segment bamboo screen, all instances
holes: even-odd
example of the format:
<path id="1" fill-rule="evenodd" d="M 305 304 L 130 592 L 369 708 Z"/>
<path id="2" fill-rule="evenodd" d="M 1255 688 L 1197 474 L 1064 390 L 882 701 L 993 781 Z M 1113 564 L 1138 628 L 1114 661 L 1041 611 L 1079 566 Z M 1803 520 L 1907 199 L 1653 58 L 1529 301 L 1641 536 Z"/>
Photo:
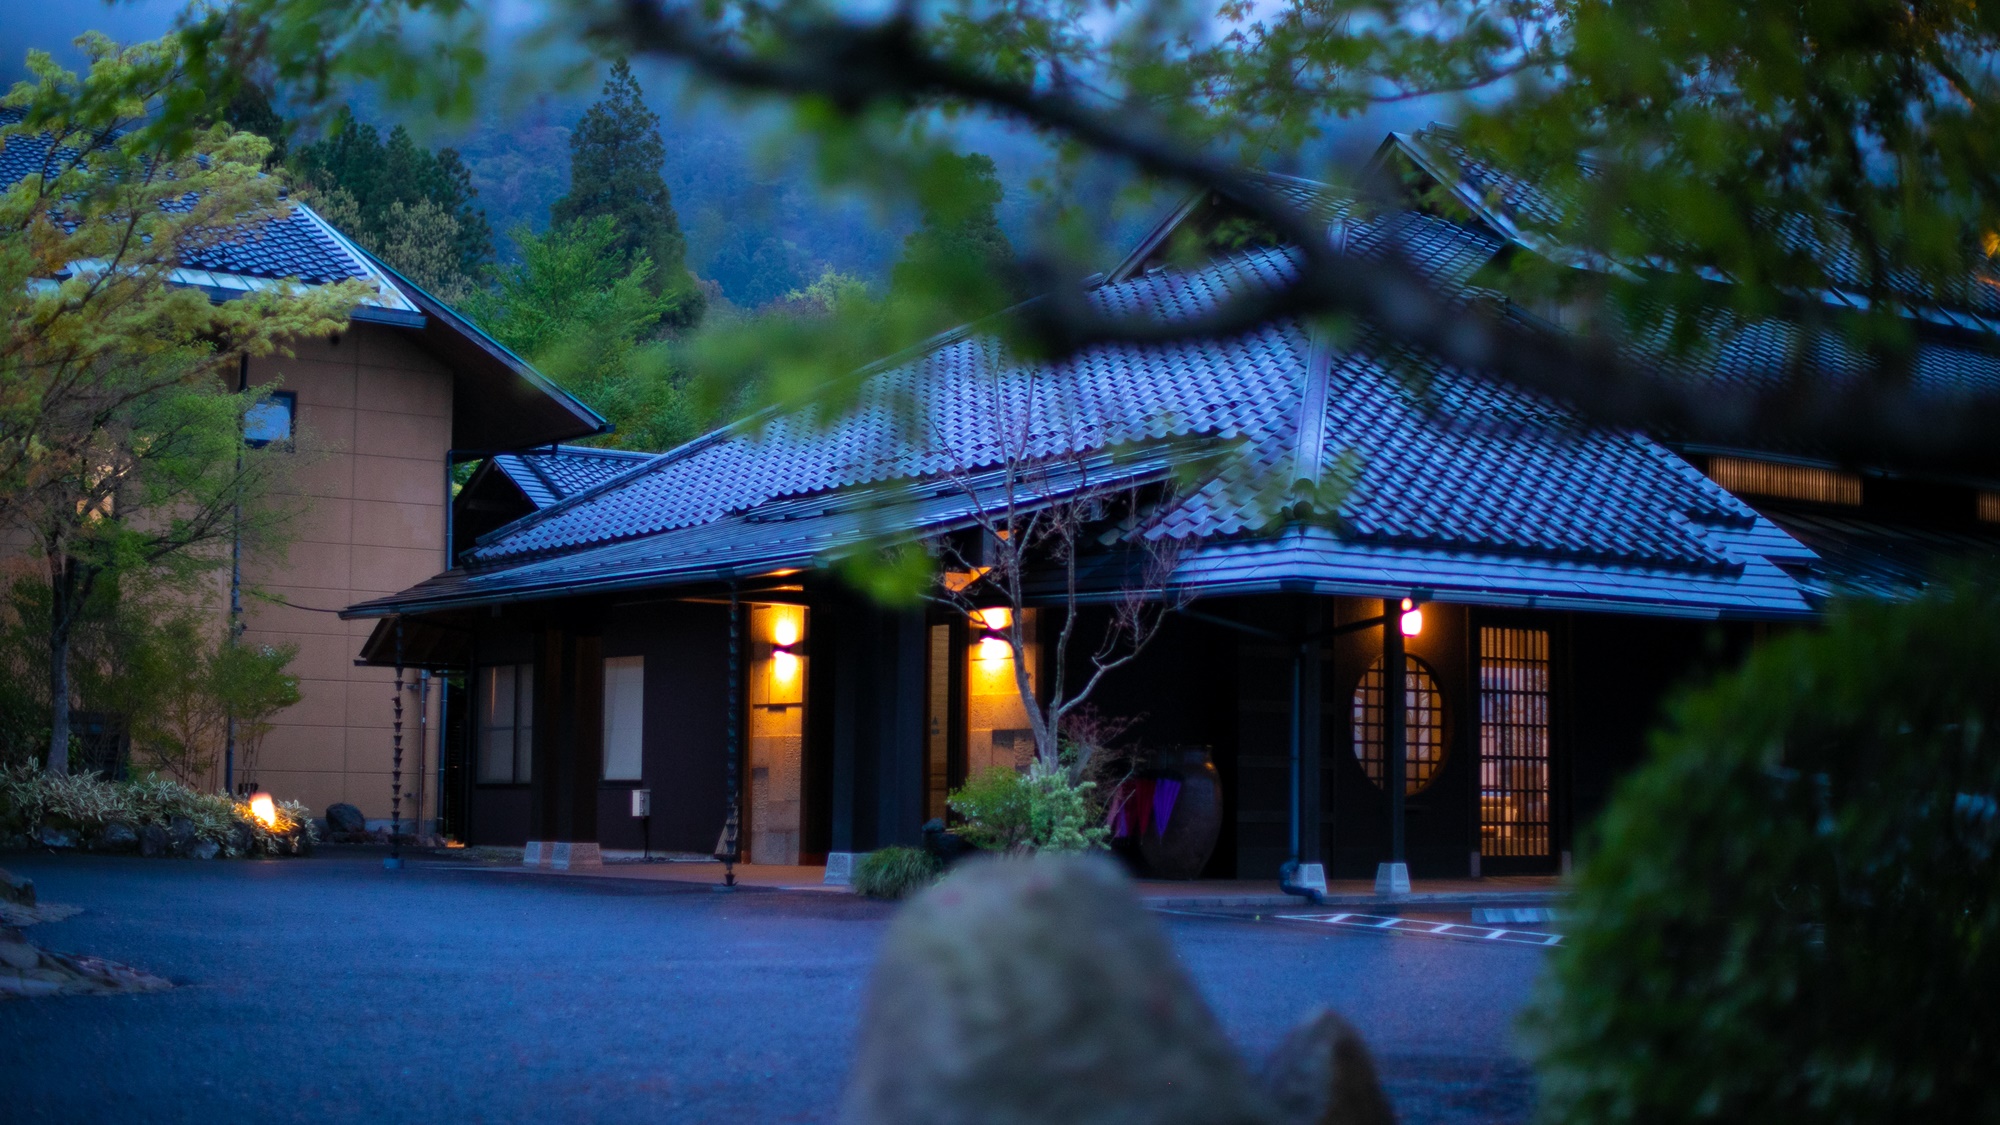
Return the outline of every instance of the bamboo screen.
<path id="1" fill-rule="evenodd" d="M 1862 482 L 1858 475 L 1821 468 L 1783 464 L 1724 456 L 1709 458 L 1708 475 L 1730 492 L 1831 504 L 1856 505 L 1861 503 Z"/>

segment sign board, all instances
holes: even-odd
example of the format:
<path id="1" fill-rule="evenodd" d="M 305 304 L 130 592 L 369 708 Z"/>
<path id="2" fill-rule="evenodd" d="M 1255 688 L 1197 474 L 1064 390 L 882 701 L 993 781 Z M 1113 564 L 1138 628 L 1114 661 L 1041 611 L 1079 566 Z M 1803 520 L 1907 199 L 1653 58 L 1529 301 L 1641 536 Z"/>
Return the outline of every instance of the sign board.
<path id="1" fill-rule="evenodd" d="M 631 791 L 631 816 L 636 817 L 650 817 L 650 789 L 639 788 Z"/>

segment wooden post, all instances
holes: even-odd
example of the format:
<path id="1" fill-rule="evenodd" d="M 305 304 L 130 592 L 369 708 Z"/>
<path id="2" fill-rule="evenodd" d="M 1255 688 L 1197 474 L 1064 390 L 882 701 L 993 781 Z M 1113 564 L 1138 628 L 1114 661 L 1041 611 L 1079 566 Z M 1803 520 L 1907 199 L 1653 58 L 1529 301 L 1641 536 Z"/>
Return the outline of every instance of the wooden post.
<path id="1" fill-rule="evenodd" d="M 1388 861 L 1377 865 L 1376 894 L 1408 894 L 1410 887 L 1405 847 L 1405 823 L 1407 775 L 1406 718 L 1406 662 L 1400 598 L 1383 600 L 1383 757 L 1382 778 L 1389 803 L 1390 835 Z"/>

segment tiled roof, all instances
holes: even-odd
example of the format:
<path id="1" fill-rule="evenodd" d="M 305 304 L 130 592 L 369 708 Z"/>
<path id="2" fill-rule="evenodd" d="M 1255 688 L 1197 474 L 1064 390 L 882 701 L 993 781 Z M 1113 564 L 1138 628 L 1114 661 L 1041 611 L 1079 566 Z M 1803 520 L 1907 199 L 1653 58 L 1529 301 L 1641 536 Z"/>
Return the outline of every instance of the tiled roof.
<path id="1" fill-rule="evenodd" d="M 1873 512 L 1806 504 L 1761 502 L 1756 506 L 1784 531 L 1812 550 L 1816 558 L 1797 575 L 1811 597 L 1821 601 L 1841 593 L 1900 599 L 1918 594 L 1957 564 L 1976 563 L 1989 566 L 2000 561 L 2000 525 L 1898 519 Z"/>
<path id="2" fill-rule="evenodd" d="M 1544 237 L 1562 224 L 1566 204 L 1541 185 L 1504 169 L 1468 146 L 1452 128 L 1434 124 L 1416 132 L 1394 134 L 1391 139 L 1416 163 L 1446 186 L 1487 223 L 1528 248 L 1545 253 L 1562 253 Z M 1886 277 L 1886 288 L 1911 304 L 1913 316 L 1941 326 L 2000 333 L 2000 277 L 1986 271 L 1943 290 L 1908 271 Z M 1763 226 L 1777 231 L 1789 249 L 1808 253 L 1821 264 L 1831 289 L 1818 295 L 1833 304 L 1864 308 L 1862 257 L 1843 228 L 1821 216 L 1774 213 L 1763 217 Z M 1585 177 L 1595 173 L 1590 162 L 1579 164 Z"/>
<path id="3" fill-rule="evenodd" d="M 586 488 L 487 537 L 456 570 L 403 595 L 356 609 L 370 613 L 582 589 L 682 582 L 821 562 L 874 537 L 932 533 L 968 519 L 963 484 L 1006 463 L 1010 435 L 1031 458 L 1081 453 L 1131 480 L 1162 480 L 1168 467 L 1213 458 L 1206 480 L 1152 516 L 1135 534 L 1189 542 L 1178 580 L 1216 589 L 1431 590 L 1437 598 L 1517 604 L 1531 601 L 1700 615 L 1801 616 L 1809 608 L 1778 566 L 1811 554 L 1677 457 L 1641 435 L 1587 429 L 1556 405 L 1388 347 L 1366 331 L 1338 340 L 1296 321 L 1279 321 L 1231 340 L 1094 347 L 1053 365 L 1012 361 L 986 336 L 949 336 L 912 359 L 861 375 L 852 410 L 825 422 L 812 409 L 761 414 Z M 1165 318 L 1192 317 L 1239 293 L 1281 284 L 1298 267 L 1295 253 L 1276 249 L 1248 252 L 1186 272 L 1153 271 L 1094 291 L 1102 309 Z M 1422 215 L 1396 214 L 1346 224 L 1350 250 L 1380 254 L 1393 242 L 1446 285 L 1463 284 L 1501 248 L 1490 232 Z M 1336 510 L 1299 518 L 1297 480 L 1345 482 Z"/>
<path id="4" fill-rule="evenodd" d="M 539 510 L 613 479 L 652 459 L 655 455 L 641 452 L 567 445 L 496 455 L 491 459 L 496 469 L 506 475 Z"/>
<path id="5" fill-rule="evenodd" d="M 259 219 L 181 247 L 177 281 L 213 289 L 242 290 L 257 288 L 258 283 L 294 279 L 311 286 L 353 279 L 373 280 L 379 295 L 370 304 L 409 312 L 416 307 L 385 273 L 373 268 L 356 248 L 307 206 L 293 203 L 284 214 Z M 28 175 L 44 172 L 55 158 L 74 153 L 52 147 L 51 137 L 8 134 L 0 146 L 0 191 L 10 188 Z M 0 127 L 16 123 L 22 118 L 19 108 L 0 108 Z"/>

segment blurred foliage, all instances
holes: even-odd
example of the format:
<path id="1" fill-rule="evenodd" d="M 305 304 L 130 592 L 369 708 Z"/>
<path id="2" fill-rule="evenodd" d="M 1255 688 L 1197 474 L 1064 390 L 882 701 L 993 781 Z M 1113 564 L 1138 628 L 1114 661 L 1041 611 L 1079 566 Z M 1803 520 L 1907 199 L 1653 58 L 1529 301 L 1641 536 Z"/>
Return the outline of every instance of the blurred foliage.
<path id="1" fill-rule="evenodd" d="M 870 897 L 895 900 L 910 896 L 934 883 L 943 870 L 939 859 L 922 849 L 902 846 L 890 846 L 868 853 L 857 865 L 851 878 L 854 892 Z"/>
<path id="2" fill-rule="evenodd" d="M 651 292 L 665 300 L 657 319 L 662 330 L 684 330 L 700 322 L 704 304 L 702 294 L 685 268 L 685 243 L 661 169 L 666 152 L 659 132 L 660 118 L 642 102 L 640 88 L 624 59 L 618 59 L 605 82 L 601 99 L 590 107 L 571 134 L 570 188 L 550 209 L 551 225 L 565 227 L 601 217 L 614 220 L 612 251 L 621 263 L 635 270 L 642 261 L 652 264 L 644 279 Z"/>
<path id="3" fill-rule="evenodd" d="M 1038 758 L 1024 770 L 995 765 L 980 771 L 948 797 L 948 807 L 964 821 L 955 828 L 967 841 L 980 848 L 1010 854 L 1079 852 L 1103 847 L 1109 830 L 1096 822 L 1088 797 L 1095 783 L 1073 781 L 1067 768 L 1049 768 Z"/>
<path id="4" fill-rule="evenodd" d="M 343 106 L 321 140 L 292 149 L 288 164 L 295 180 L 310 189 L 316 206 L 321 205 L 334 225 L 416 283 L 449 301 L 461 295 L 474 284 L 493 257 L 493 237 L 483 212 L 476 205 L 469 170 L 454 149 L 426 150 L 400 124 L 393 127 L 385 141 L 376 127 L 359 121 Z"/>
<path id="5" fill-rule="evenodd" d="M 905 240 L 902 257 L 891 269 L 890 294 L 907 300 L 915 296 L 942 294 L 948 305 L 939 312 L 949 314 L 939 329 L 951 327 L 981 310 L 991 312 L 1023 295 L 1012 287 L 1013 251 L 997 220 L 996 210 L 1004 195 L 991 158 L 978 153 L 961 156 L 950 152 L 937 152 L 925 174 L 937 184 L 920 202 L 920 224 Z"/>
<path id="6" fill-rule="evenodd" d="M 625 240 L 611 214 L 556 226 L 540 236 L 524 228 L 513 233 L 521 261 L 497 273 L 494 287 L 469 295 L 464 310 L 484 329 L 612 422 L 618 431 L 596 442 L 621 448 L 662 451 L 696 436 L 711 415 L 694 404 L 667 350 L 652 342 L 681 300 L 675 293 L 660 293 L 652 283 L 655 267 L 643 250 L 629 258 L 620 248 Z"/>
<path id="7" fill-rule="evenodd" d="M 215 842 L 226 856 L 292 854 L 287 837 L 317 841 L 310 810 L 295 801 L 274 801 L 274 822 L 267 826 L 256 818 L 247 802 L 239 802 L 224 793 L 203 793 L 181 783 L 154 776 L 128 781 L 107 781 L 95 776 L 62 776 L 28 767 L 0 767 L 0 834 L 30 835 L 41 826 L 77 832 L 86 843 L 111 823 L 121 823 L 136 830 L 147 825 L 169 826 L 176 817 L 191 821 L 196 839 Z M 239 848 L 238 827 L 247 833 L 248 849 Z"/>
<path id="8" fill-rule="evenodd" d="M 147 704 L 130 713 L 136 766 L 162 772 L 185 785 L 199 785 L 213 778 L 234 718 L 236 725 L 236 777 L 255 781 L 259 749 L 275 715 L 302 699 L 296 676 L 288 669 L 298 645 L 252 645 L 233 640 L 214 624 L 214 616 L 197 611 L 171 615 L 151 628 L 128 675 L 138 679 Z"/>
<path id="9" fill-rule="evenodd" d="M 1821 631 L 1794 633 L 1766 643 L 1737 671 L 1678 701 L 1646 764 L 1623 782 L 1597 827 L 1598 843 L 1579 874 L 1564 943 L 1528 1026 L 1541 1073 L 1544 1119 L 1565 1122 L 1967 1122 L 2000 1120 L 2000 1087 L 1993 1082 L 2000 1033 L 2000 773 L 2000 590 L 1987 574 L 1906 604 L 1841 603 Z"/>
<path id="10" fill-rule="evenodd" d="M 196 590 L 228 560 L 232 538 L 254 545 L 277 537 L 293 510 L 261 503 L 296 460 L 279 447 L 245 448 L 242 420 L 267 389 L 229 393 L 242 357 L 270 355 L 291 340 L 339 332 L 367 288 L 356 281 L 317 287 L 275 284 L 220 303 L 174 279 L 184 249 L 225 239 L 245 221 L 276 220 L 286 213 L 282 178 L 263 171 L 269 143 L 219 124 L 168 131 L 159 122 L 187 93 L 186 58 L 177 37 L 123 49 L 96 35 L 82 41 L 90 68 L 79 77 L 37 50 L 28 56 L 32 80 L 18 84 L 4 99 L 19 119 L 1 128 L 12 152 L 40 167 L 0 193 L 0 304 L 6 320 L 0 343 L 0 521 L 26 562 L 46 576 L 50 769 L 68 768 L 71 637 L 100 587 L 116 586 L 126 597 L 151 589 Z M 207 91 L 220 99 L 235 86 Z"/>

